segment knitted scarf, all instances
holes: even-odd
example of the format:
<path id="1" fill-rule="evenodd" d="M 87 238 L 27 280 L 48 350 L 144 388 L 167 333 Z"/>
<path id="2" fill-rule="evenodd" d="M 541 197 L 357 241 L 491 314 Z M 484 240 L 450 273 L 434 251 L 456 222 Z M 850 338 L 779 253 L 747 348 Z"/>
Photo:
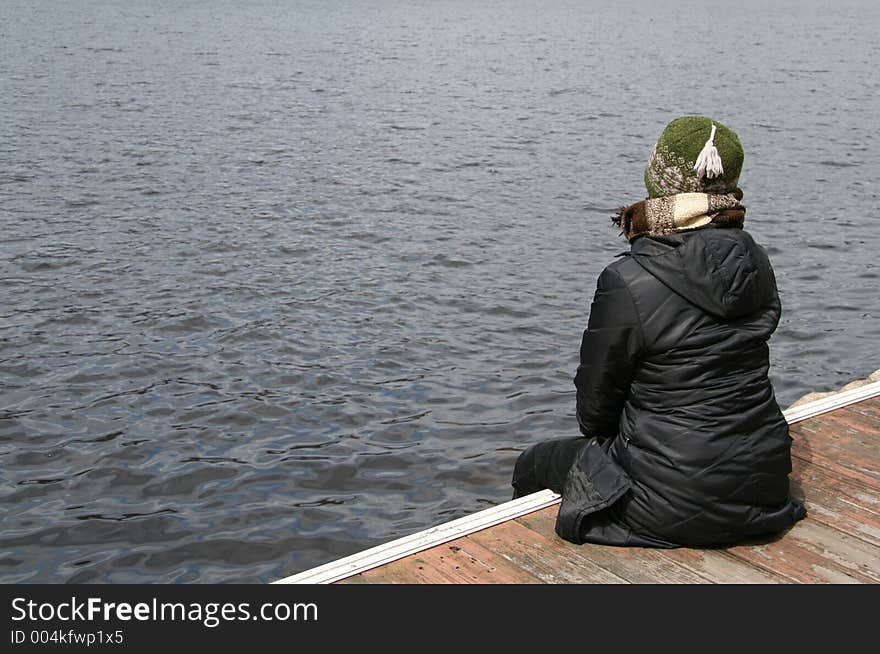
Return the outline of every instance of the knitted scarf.
<path id="1" fill-rule="evenodd" d="M 745 216 L 745 208 L 740 202 L 743 195 L 741 190 L 737 188 L 730 194 L 683 193 L 645 200 L 621 209 L 611 220 L 621 228 L 621 233 L 630 241 L 641 235 L 662 235 L 700 228 L 710 224 L 726 227 L 742 227 Z"/>

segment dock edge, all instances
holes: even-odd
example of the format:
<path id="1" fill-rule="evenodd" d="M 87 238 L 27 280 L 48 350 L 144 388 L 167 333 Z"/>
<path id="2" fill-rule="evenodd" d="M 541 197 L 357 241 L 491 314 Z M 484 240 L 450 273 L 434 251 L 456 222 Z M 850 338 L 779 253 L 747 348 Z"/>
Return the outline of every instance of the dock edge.
<path id="1" fill-rule="evenodd" d="M 275 584 L 329 584 L 365 571 L 484 529 L 556 504 L 561 500 L 559 495 L 549 490 L 543 490 L 430 528 L 281 579 L 270 583 Z M 880 380 L 831 395 L 783 411 L 786 420 L 791 424 L 852 404 L 880 395 Z"/>

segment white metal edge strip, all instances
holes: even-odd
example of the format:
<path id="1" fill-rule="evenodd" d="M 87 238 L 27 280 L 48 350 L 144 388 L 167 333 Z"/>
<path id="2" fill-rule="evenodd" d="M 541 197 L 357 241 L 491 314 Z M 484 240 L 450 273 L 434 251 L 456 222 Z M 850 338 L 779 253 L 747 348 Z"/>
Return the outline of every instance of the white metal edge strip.
<path id="1" fill-rule="evenodd" d="M 547 507 L 560 502 L 560 496 L 549 490 L 543 490 L 431 528 L 351 555 L 273 582 L 273 584 L 328 584 L 424 550 Z M 838 408 L 880 395 L 880 382 L 874 382 L 851 390 L 839 392 L 806 404 L 786 410 L 783 414 L 789 423 L 795 423 Z"/>
<path id="2" fill-rule="evenodd" d="M 790 424 L 797 422 L 861 401 L 880 395 L 880 381 L 870 383 L 845 391 L 838 392 L 806 404 L 789 409 L 782 413 Z"/>
<path id="3" fill-rule="evenodd" d="M 543 490 L 425 530 L 375 547 L 274 582 L 280 584 L 330 583 L 466 535 L 538 510 L 557 503 L 561 497 L 549 490 Z"/>

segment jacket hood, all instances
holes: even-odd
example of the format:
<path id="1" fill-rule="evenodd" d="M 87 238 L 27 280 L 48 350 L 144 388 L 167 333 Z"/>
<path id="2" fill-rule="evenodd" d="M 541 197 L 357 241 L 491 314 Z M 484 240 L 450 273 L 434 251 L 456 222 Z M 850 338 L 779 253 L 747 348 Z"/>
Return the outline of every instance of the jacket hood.
<path id="1" fill-rule="evenodd" d="M 775 282 L 769 260 L 763 248 L 754 242 L 750 235 L 740 228 L 708 228 L 662 236 L 643 236 L 633 242 L 630 254 L 643 268 L 672 290 L 711 315 L 724 319 L 734 319 L 750 314 L 775 300 Z"/>

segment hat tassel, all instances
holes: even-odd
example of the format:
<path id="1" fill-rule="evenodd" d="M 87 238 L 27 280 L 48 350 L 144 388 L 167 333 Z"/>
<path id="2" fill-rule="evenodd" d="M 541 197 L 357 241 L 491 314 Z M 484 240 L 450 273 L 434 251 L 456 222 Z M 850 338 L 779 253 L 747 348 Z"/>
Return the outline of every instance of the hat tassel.
<path id="1" fill-rule="evenodd" d="M 696 171 L 699 178 L 705 177 L 711 179 L 719 176 L 723 174 L 723 165 L 719 154 L 714 144 L 714 139 L 716 132 L 716 125 L 713 124 L 711 134 L 709 139 L 699 154 L 693 169 Z"/>

